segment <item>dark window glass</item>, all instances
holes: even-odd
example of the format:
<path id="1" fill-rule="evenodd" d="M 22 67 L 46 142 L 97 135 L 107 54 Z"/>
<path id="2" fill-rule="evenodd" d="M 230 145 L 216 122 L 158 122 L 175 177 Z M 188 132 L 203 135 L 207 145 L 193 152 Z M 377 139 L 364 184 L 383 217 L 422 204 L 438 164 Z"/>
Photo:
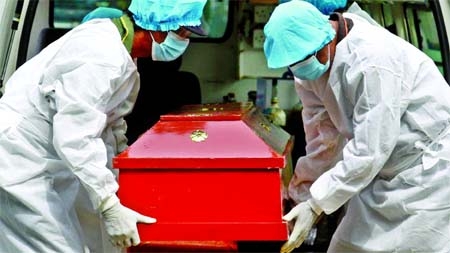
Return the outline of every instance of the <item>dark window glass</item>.
<path id="1" fill-rule="evenodd" d="M 359 5 L 378 21 L 377 22 L 384 26 L 390 31 L 408 41 L 429 56 L 436 64 L 443 75 L 444 73 L 442 51 L 438 34 L 436 17 L 433 14 L 432 10 L 426 5 L 418 3 L 419 4 L 407 4 L 400 1 L 395 1 L 394 4 L 404 13 L 405 19 L 400 22 L 395 20 L 396 16 L 392 9 L 394 5 L 389 3 L 362 3 Z M 397 30 L 399 26 L 401 30 Z"/>
<path id="2" fill-rule="evenodd" d="M 433 59 L 436 64 L 439 68 L 442 74 L 444 74 L 443 64 L 442 53 L 439 40 L 435 17 L 430 9 L 420 8 L 416 6 L 412 5 L 406 8 L 407 18 L 408 30 L 411 36 L 411 40 L 410 42 L 420 49 L 432 59 Z"/>
<path id="3" fill-rule="evenodd" d="M 128 7 L 130 0 L 111 0 L 107 1 L 89 0 L 52 0 L 53 16 L 53 26 L 56 28 L 72 28 L 79 24 L 85 15 L 92 10 L 98 7 L 112 7 L 124 10 Z M 228 29 L 230 21 L 229 8 L 230 4 L 229 0 L 208 0 L 205 6 L 202 21 L 202 26 L 208 33 L 208 37 L 201 37 L 192 35 L 193 39 L 200 38 L 204 41 L 212 41 L 225 39 L 226 36 L 229 36 Z"/>

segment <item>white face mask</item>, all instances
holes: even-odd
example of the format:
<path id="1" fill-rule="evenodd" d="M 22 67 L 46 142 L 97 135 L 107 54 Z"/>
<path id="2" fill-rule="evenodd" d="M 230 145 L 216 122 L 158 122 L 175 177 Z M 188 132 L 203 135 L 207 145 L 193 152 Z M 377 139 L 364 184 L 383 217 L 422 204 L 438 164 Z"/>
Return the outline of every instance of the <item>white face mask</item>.
<path id="1" fill-rule="evenodd" d="M 160 44 L 155 41 L 151 32 L 149 32 L 151 37 L 153 41 L 152 46 L 152 59 L 155 61 L 173 61 L 184 53 L 189 43 L 189 39 L 184 39 L 179 36 L 173 32 L 169 31 L 164 41 Z"/>
<path id="2" fill-rule="evenodd" d="M 315 80 L 319 78 L 321 76 L 329 69 L 330 63 L 330 48 L 328 44 L 328 58 L 326 63 L 324 64 L 320 63 L 315 54 L 307 59 L 293 66 L 289 67 L 294 76 L 302 80 Z"/>

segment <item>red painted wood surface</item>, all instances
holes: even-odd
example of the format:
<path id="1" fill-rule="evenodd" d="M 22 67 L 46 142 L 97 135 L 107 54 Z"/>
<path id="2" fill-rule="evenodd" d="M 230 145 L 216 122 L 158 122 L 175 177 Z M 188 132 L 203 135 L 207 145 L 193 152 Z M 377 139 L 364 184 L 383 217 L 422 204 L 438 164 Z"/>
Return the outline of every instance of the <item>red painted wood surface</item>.
<path id="1" fill-rule="evenodd" d="M 287 240 L 287 231 L 286 224 L 282 220 L 281 176 L 278 170 L 250 170 L 246 169 L 238 170 L 179 170 L 154 169 L 150 170 L 127 170 L 119 176 L 119 196 L 123 204 L 143 214 L 157 218 L 157 224 L 138 224 L 141 241 L 164 240 L 231 240 L 235 241 L 268 240 Z"/>
<path id="2" fill-rule="evenodd" d="M 235 104 L 223 104 L 212 107 L 222 109 L 211 109 L 211 106 L 189 106 L 184 110 L 161 116 L 161 120 L 145 133 L 125 151 L 113 159 L 114 167 L 122 169 L 130 168 L 134 169 L 139 168 L 227 168 L 284 168 L 286 164 L 286 153 L 290 151 L 291 146 L 291 136 L 280 128 L 271 124 L 253 107 L 243 106 L 239 107 Z M 206 140 L 198 142 L 192 140 L 192 136 L 197 130 L 206 134 Z"/>
<path id="3" fill-rule="evenodd" d="M 129 248 L 127 252 L 134 253 L 157 252 L 238 252 L 238 247 L 236 242 L 230 241 L 151 241 L 142 243 L 138 246 Z"/>
<path id="4" fill-rule="evenodd" d="M 280 128 L 270 124 L 259 111 L 248 104 L 234 104 L 196 105 L 183 107 L 180 111 L 161 116 L 161 120 L 145 133 L 125 151 L 114 158 L 114 167 L 120 170 L 118 194 L 123 204 L 143 214 L 157 218 L 156 224 L 137 224 L 143 244 L 158 241 L 211 242 L 223 242 L 271 240 L 286 240 L 288 236 L 287 224 L 282 220 L 282 170 L 288 164 L 287 158 L 292 146 L 292 137 Z"/>

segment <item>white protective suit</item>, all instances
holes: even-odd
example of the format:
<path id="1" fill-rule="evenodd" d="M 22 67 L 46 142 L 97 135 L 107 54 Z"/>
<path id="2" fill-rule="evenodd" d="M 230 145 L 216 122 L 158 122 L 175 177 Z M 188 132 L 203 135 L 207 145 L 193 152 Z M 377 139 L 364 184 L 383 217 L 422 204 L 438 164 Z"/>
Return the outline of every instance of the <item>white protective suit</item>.
<path id="1" fill-rule="evenodd" d="M 289 187 L 289 195 L 297 202 L 304 201 L 311 197 L 328 215 L 347 203 L 346 214 L 334 234 L 328 252 L 450 252 L 450 88 L 432 60 L 413 46 L 384 29 L 346 14 L 354 21 L 354 26 L 345 38 L 337 44 L 335 57 L 329 75 L 314 81 L 303 81 L 296 78 L 296 88 L 304 107 L 302 112 L 307 144 L 306 148 L 307 154 L 298 160 L 293 178 Z"/>
<path id="2" fill-rule="evenodd" d="M 5 93 L 0 102 L 0 232 L 0 252 L 112 252 L 120 249 L 113 249 L 101 222 L 99 213 L 95 211 L 103 200 L 116 193 L 118 186 L 111 164 L 112 157 L 126 148 L 126 125 L 123 117 L 131 111 L 139 89 L 139 76 L 132 58 L 122 43 L 120 35 L 115 25 L 109 19 L 99 19 L 78 26 L 35 56 L 16 71 L 6 85 Z"/>

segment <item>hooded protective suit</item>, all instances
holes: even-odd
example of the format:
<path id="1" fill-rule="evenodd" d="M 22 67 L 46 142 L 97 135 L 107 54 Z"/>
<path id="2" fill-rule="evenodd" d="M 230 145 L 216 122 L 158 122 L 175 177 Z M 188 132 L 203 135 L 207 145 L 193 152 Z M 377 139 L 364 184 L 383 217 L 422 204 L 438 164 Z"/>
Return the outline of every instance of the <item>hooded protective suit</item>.
<path id="1" fill-rule="evenodd" d="M 378 26 L 369 23 L 351 14 L 343 14 L 353 20 L 354 26 L 344 39 L 337 44 L 334 60 L 329 73 L 314 81 L 296 80 L 296 88 L 304 107 L 303 118 L 307 144 L 306 148 L 307 154 L 299 159 L 289 189 L 290 196 L 298 202 L 312 198 L 328 215 L 347 203 L 346 214 L 334 234 L 328 252 L 450 252 L 450 166 L 450 88 L 432 60 L 415 47 Z"/>
<path id="2" fill-rule="evenodd" d="M 87 252 L 87 239 L 97 241 L 98 247 L 89 251 L 94 252 L 112 252 L 112 248 L 102 248 L 101 243 L 108 235 L 97 232 L 94 238 L 92 233 L 86 237 L 79 225 L 101 226 L 100 214 L 96 211 L 102 201 L 116 192 L 118 187 L 111 165 L 112 157 L 126 148 L 126 125 L 123 117 L 131 111 L 139 89 L 139 78 L 136 67 L 129 53 L 124 46 L 120 35 L 115 25 L 108 19 L 99 19 L 76 27 L 26 63 L 15 72 L 6 85 L 5 93 L 0 102 L 0 180 L 0 252 Z"/>

